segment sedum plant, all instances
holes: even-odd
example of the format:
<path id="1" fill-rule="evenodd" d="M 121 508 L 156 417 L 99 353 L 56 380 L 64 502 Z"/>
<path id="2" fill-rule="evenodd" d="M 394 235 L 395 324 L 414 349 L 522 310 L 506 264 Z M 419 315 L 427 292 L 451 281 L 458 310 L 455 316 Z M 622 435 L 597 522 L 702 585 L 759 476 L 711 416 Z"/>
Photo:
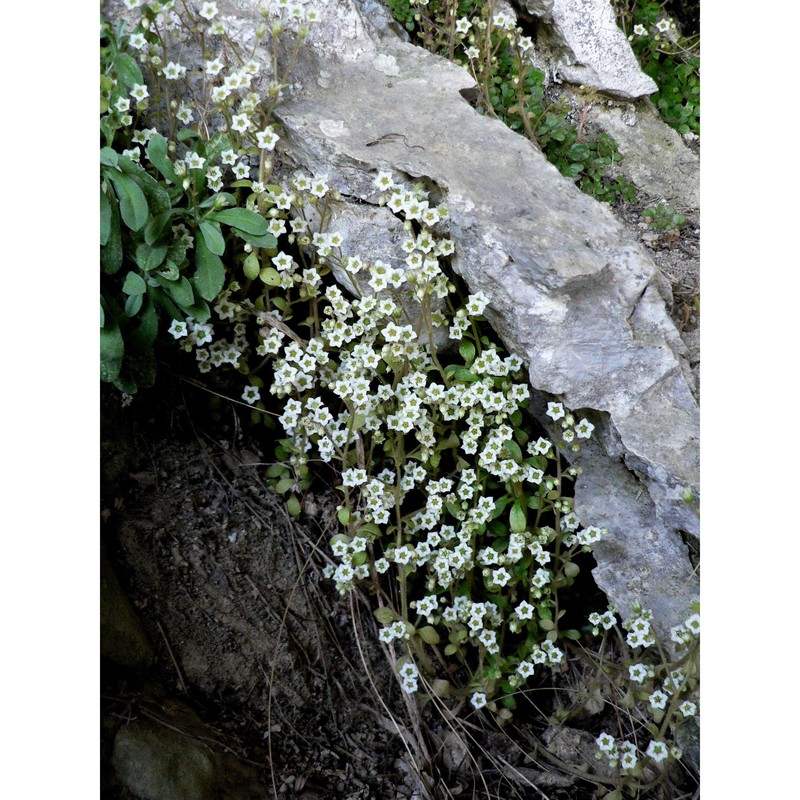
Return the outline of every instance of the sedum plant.
<path id="1" fill-rule="evenodd" d="M 657 204 L 644 210 L 642 214 L 644 222 L 654 229 L 661 231 L 676 231 L 681 229 L 686 222 L 686 217 L 682 214 L 676 211 L 674 207 L 663 202 Z"/>
<path id="2" fill-rule="evenodd" d="M 543 430 L 528 412 L 530 392 L 520 356 L 506 353 L 486 320 L 492 298 L 460 289 L 451 269 L 456 245 L 448 234 L 448 213 L 425 187 L 384 170 L 373 177 L 380 203 L 401 219 L 407 236 L 393 264 L 354 253 L 329 223 L 337 194 L 324 174 L 273 175 L 273 155 L 281 133 L 270 116 L 281 96 L 276 50 L 284 28 L 294 29 L 290 65 L 315 10 L 279 1 L 263 8 L 265 23 L 256 33 L 271 45 L 271 62 L 263 63 L 228 39 L 214 2 L 146 4 L 133 32 L 104 25 L 101 86 L 102 342 L 101 375 L 129 394 L 153 380 L 153 345 L 171 342 L 192 359 L 198 373 L 239 398 L 254 422 L 282 429 L 268 477 L 294 517 L 303 512 L 302 495 L 320 469 L 333 474 L 340 500 L 325 573 L 343 595 L 360 587 L 373 595 L 380 634 L 403 692 L 436 697 L 473 713 L 485 707 L 501 724 L 509 719 L 532 681 L 581 658 L 610 702 L 626 710 L 614 732 L 600 731 L 598 753 L 618 770 L 618 784 L 635 792 L 664 780 L 680 727 L 697 714 L 697 615 L 673 631 L 672 657 L 660 647 L 645 609 L 621 622 L 615 609 L 575 609 L 568 598 L 589 552 L 608 532 L 579 522 L 569 487 L 580 471 L 567 461 L 593 433 L 594 424 L 553 398 L 547 405 Z M 200 38 L 203 62 L 191 68 L 169 58 L 180 36 Z M 250 77 L 271 69 L 265 93 L 255 93 Z"/>

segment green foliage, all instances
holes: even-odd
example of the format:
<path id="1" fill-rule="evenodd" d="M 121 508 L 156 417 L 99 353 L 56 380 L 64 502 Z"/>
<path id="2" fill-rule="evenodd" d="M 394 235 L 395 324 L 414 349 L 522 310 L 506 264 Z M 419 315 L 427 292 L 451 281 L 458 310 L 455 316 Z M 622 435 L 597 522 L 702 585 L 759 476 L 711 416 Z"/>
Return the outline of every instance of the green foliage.
<path id="1" fill-rule="evenodd" d="M 680 34 L 674 22 L 663 10 L 665 3 L 651 0 L 615 0 L 619 24 L 629 37 L 633 49 L 638 58 L 644 72 L 654 79 L 660 90 L 651 97 L 665 122 L 682 134 L 700 134 L 700 70 L 699 37 L 686 37 Z"/>
<path id="2" fill-rule="evenodd" d="M 655 230 L 665 231 L 680 230 L 686 221 L 685 215 L 678 213 L 672 206 L 660 203 L 655 206 L 647 208 L 643 212 L 643 220 Z"/>
<path id="3" fill-rule="evenodd" d="M 100 128 L 104 146 L 100 149 L 101 341 L 101 378 L 129 394 L 153 384 L 156 372 L 154 347 L 161 320 L 191 319 L 204 324 L 236 261 L 234 242 L 256 240 L 260 246 L 273 247 L 277 243 L 262 215 L 251 209 L 236 207 L 239 197 L 212 189 L 217 179 L 208 172 L 223 150 L 232 147 L 230 135 L 223 134 L 204 139 L 189 128 L 169 139 L 157 132 L 146 100 L 132 109 L 132 90 L 145 85 L 142 70 L 127 50 L 129 38 L 104 23 L 101 35 L 101 107 Z M 143 157 L 135 143 L 145 144 L 145 167 L 136 162 Z M 190 158 L 175 159 L 182 148 Z M 131 131 L 136 123 L 146 130 Z"/>
<path id="4" fill-rule="evenodd" d="M 416 28 L 415 20 L 416 10 L 414 6 L 407 0 L 387 0 L 387 5 L 394 18 L 406 28 L 409 32 L 413 33 Z"/>

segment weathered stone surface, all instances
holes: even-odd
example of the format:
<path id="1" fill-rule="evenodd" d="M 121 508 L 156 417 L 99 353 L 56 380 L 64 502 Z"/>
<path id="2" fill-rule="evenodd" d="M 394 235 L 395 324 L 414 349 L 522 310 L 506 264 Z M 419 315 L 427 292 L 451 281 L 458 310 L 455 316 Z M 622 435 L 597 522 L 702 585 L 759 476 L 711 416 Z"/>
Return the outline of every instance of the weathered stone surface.
<path id="1" fill-rule="evenodd" d="M 374 205 L 339 202 L 334 201 L 329 204 L 329 219 L 328 230 L 339 233 L 345 238 L 341 249 L 343 257 L 357 256 L 372 263 L 379 260 L 395 269 L 406 271 L 405 252 L 401 250 L 401 245 L 409 237 L 402 221 L 387 208 Z M 364 271 L 355 276 L 348 273 L 334 262 L 332 268 L 336 280 L 353 294 L 360 296 L 375 293 L 368 283 L 369 275 Z M 408 302 L 403 305 L 409 323 L 415 326 L 420 314 L 419 302 Z M 449 342 L 447 330 L 438 328 L 434 334 L 434 340 L 439 348 L 446 346 Z M 435 311 L 444 309 L 444 301 L 432 297 L 431 308 Z M 428 335 L 422 330 L 418 341 L 424 344 L 428 339 Z M 387 290 L 379 293 L 380 296 L 391 296 L 391 292 Z M 312 216 L 307 209 L 307 219 Z"/>
<path id="2" fill-rule="evenodd" d="M 558 56 L 557 74 L 566 81 L 593 87 L 605 92 L 627 98 L 636 98 L 654 93 L 659 89 L 654 81 L 642 71 L 626 37 L 617 25 L 613 8 L 608 0 L 553 0 L 552 6 L 542 18 L 545 30 L 537 39 L 537 44 L 546 46 Z"/>
<path id="3" fill-rule="evenodd" d="M 699 208 L 700 165 L 698 156 L 687 147 L 679 134 L 662 120 L 649 101 L 643 100 L 621 106 L 595 103 L 589 113 L 589 119 L 614 139 L 623 158 L 617 168 L 622 175 L 649 196 L 683 208 Z"/>
<path id="4" fill-rule="evenodd" d="M 144 800 L 205 800 L 214 797 L 214 788 L 216 781 L 216 764 L 212 753 L 197 741 L 165 727 L 142 721 L 135 721 L 120 730 L 115 739 L 112 763 L 119 778 L 135 796 Z"/>
<path id="5" fill-rule="evenodd" d="M 653 624 L 665 648 L 672 653 L 674 646 L 670 639 L 670 629 L 686 620 L 689 604 L 699 599 L 699 580 L 687 556 L 687 550 L 678 531 L 687 529 L 685 525 L 670 525 L 660 518 L 656 505 L 635 475 L 623 463 L 624 448 L 605 415 L 587 412 L 587 416 L 597 427 L 591 440 L 582 443 L 580 453 L 568 455 L 570 462 L 582 470 L 575 483 L 576 509 L 584 522 L 607 528 L 609 533 L 592 548 L 598 566 L 593 571 L 594 578 L 624 618 L 630 617 L 635 602 L 654 613 Z M 552 426 L 552 420 L 546 416 L 547 396 L 533 391 L 530 410 L 546 430 Z M 681 500 L 680 511 L 689 517 L 695 513 Z"/>
<path id="6" fill-rule="evenodd" d="M 575 462 L 583 471 L 576 483 L 576 505 L 584 519 L 609 529 L 608 536 L 594 546 L 594 554 L 598 564 L 593 573 L 598 585 L 609 588 L 608 593 L 624 618 L 630 616 L 632 605 L 637 602 L 654 613 L 654 624 L 661 640 L 669 650 L 672 646 L 669 637 L 670 628 L 683 622 L 687 616 L 686 599 L 699 600 L 699 583 L 686 554 L 686 549 L 678 533 L 658 517 L 654 503 L 640 501 L 641 486 L 621 462 L 603 453 L 597 443 L 587 444 Z"/>
<path id="7" fill-rule="evenodd" d="M 594 773 L 610 779 L 614 773 L 607 761 L 595 759 L 597 745 L 595 737 L 586 731 L 562 725 L 558 727 L 545 730 L 542 737 L 549 751 L 563 762 L 573 765 L 579 769 Z"/>
<path id="8" fill-rule="evenodd" d="M 227 800 L 261 800 L 269 794 L 255 767 L 237 757 L 220 739 L 220 731 L 206 724 L 184 703 L 165 694 L 162 690 L 151 684 L 145 694 L 137 698 L 137 718 L 119 728 L 114 739 L 111 761 L 117 782 L 122 784 L 134 795 L 142 800 L 201 800 L 223 798 Z"/>
<path id="9" fill-rule="evenodd" d="M 514 0 L 515 4 L 526 11 L 530 14 L 537 17 L 546 22 L 552 20 L 552 14 L 555 0 Z"/>

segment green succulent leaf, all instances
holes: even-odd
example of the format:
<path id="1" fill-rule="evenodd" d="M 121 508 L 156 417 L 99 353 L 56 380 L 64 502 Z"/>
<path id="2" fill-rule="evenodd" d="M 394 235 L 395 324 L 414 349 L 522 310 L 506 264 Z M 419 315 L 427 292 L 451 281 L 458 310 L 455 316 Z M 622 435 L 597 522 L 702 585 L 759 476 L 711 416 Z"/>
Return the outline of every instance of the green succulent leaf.
<path id="1" fill-rule="evenodd" d="M 128 272 L 123 285 L 122 290 L 125 294 L 132 296 L 145 294 L 147 287 L 145 281 L 138 273 L 132 272 Z"/>
<path id="2" fill-rule="evenodd" d="M 580 572 L 580 567 L 575 562 L 569 561 L 564 564 L 564 571 L 566 575 L 570 578 L 575 578 Z"/>
<path id="3" fill-rule="evenodd" d="M 474 360 L 476 355 L 476 349 L 474 344 L 470 341 L 463 338 L 459 344 L 459 353 L 464 360 L 466 365 L 470 366 Z"/>
<path id="4" fill-rule="evenodd" d="M 150 246 L 146 243 L 141 243 L 136 246 L 134 258 L 138 266 L 145 272 L 149 272 L 157 268 L 164 262 L 168 249 L 166 244 L 162 244 Z"/>
<path id="5" fill-rule="evenodd" d="M 204 145 L 202 155 L 204 155 L 210 163 L 218 161 L 223 151 L 233 148 L 228 132 L 221 131 L 214 134 Z"/>
<path id="6" fill-rule="evenodd" d="M 232 206 L 236 206 L 236 200 L 234 196 L 226 192 L 221 192 L 211 195 L 199 204 L 198 208 L 203 209 L 207 209 L 214 208 L 217 204 Z"/>
<path id="7" fill-rule="evenodd" d="M 383 606 L 374 610 L 373 614 L 378 622 L 385 626 L 392 624 L 397 618 L 396 614 L 389 606 Z"/>
<path id="8" fill-rule="evenodd" d="M 100 195 L 100 242 L 101 246 L 105 246 L 108 242 L 111 233 L 112 211 L 109 201 L 105 194 L 101 188 Z"/>
<path id="9" fill-rule="evenodd" d="M 171 201 L 168 191 L 145 170 L 139 165 L 124 156 L 119 156 L 119 166 L 122 172 L 132 176 L 146 198 L 152 216 L 159 215 L 171 209 Z"/>
<path id="10" fill-rule="evenodd" d="M 115 192 L 108 192 L 107 199 L 110 209 L 109 232 L 105 245 L 101 247 L 101 269 L 105 274 L 112 275 L 119 271 L 123 261 L 123 250 L 121 234 L 120 216 L 118 203 Z"/>
<path id="11" fill-rule="evenodd" d="M 269 233 L 257 236 L 245 232 L 239 229 L 234 229 L 235 234 L 246 242 L 254 247 L 262 248 L 268 251 L 276 251 L 271 253 L 273 256 L 277 251 L 277 239 L 273 234 Z"/>
<path id="12" fill-rule="evenodd" d="M 281 282 L 281 277 L 279 272 L 273 267 L 266 267 L 261 269 L 259 275 L 260 280 L 268 286 L 273 287 L 279 286 Z"/>
<path id="13" fill-rule="evenodd" d="M 119 155 L 112 147 L 103 147 L 100 151 L 100 162 L 102 166 L 117 167 Z"/>
<path id="14" fill-rule="evenodd" d="M 436 645 L 440 643 L 441 637 L 433 626 L 426 626 L 419 629 L 417 632 L 424 642 L 429 645 Z"/>
<path id="15" fill-rule="evenodd" d="M 162 287 L 166 290 L 174 301 L 185 310 L 191 307 L 195 300 L 192 286 L 189 280 L 185 276 L 181 276 L 176 280 L 168 280 L 158 275 L 157 280 Z"/>
<path id="16" fill-rule="evenodd" d="M 173 211 L 166 211 L 154 216 L 150 216 L 143 230 L 145 242 L 149 245 L 152 245 L 161 237 L 173 215 Z"/>
<path id="17" fill-rule="evenodd" d="M 301 504 L 299 500 L 296 495 L 292 494 L 287 501 L 287 511 L 291 517 L 298 517 L 302 511 Z"/>
<path id="18" fill-rule="evenodd" d="M 136 316 L 142 308 L 144 296 L 143 294 L 133 294 L 128 296 L 125 302 L 124 310 L 127 317 L 131 318 Z"/>

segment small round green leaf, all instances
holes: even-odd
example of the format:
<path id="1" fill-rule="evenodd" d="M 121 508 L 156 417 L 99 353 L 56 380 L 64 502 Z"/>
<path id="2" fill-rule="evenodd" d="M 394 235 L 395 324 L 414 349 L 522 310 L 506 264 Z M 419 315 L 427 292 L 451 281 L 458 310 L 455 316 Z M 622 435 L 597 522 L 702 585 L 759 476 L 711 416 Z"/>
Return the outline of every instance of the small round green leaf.
<path id="1" fill-rule="evenodd" d="M 426 626 L 421 628 L 417 631 L 420 637 L 426 643 L 430 645 L 435 645 L 440 643 L 441 639 L 434 627 L 430 626 Z"/>
<path id="2" fill-rule="evenodd" d="M 261 281 L 267 285 L 273 287 L 280 285 L 281 279 L 280 273 L 274 267 L 265 267 L 260 272 L 259 276 Z"/>
<path id="3" fill-rule="evenodd" d="M 580 567 L 576 563 L 569 561 L 564 566 L 564 571 L 567 576 L 571 578 L 575 578 L 580 572 Z"/>
<path id="4" fill-rule="evenodd" d="M 383 606 L 378 608 L 373 612 L 375 617 L 381 624 L 385 626 L 389 625 L 397 619 L 397 615 L 392 609 L 387 606 Z"/>
<path id="5" fill-rule="evenodd" d="M 525 512 L 520 501 L 515 501 L 515 502 L 511 509 L 509 518 L 511 531 L 517 533 L 523 533 L 526 529 L 527 521 Z"/>
<path id="6" fill-rule="evenodd" d="M 250 253 L 245 259 L 243 263 L 243 270 L 246 278 L 253 280 L 259 277 L 261 269 L 259 260 L 256 253 Z"/>
<path id="7" fill-rule="evenodd" d="M 130 296 L 134 296 L 143 295 L 146 291 L 146 284 L 143 278 L 137 273 L 130 271 L 126 277 L 122 289 L 124 293 Z"/>
<path id="8" fill-rule="evenodd" d="M 294 517 L 298 517 L 302 510 L 300 502 L 296 495 L 292 494 L 287 501 L 287 510 L 290 516 Z"/>

